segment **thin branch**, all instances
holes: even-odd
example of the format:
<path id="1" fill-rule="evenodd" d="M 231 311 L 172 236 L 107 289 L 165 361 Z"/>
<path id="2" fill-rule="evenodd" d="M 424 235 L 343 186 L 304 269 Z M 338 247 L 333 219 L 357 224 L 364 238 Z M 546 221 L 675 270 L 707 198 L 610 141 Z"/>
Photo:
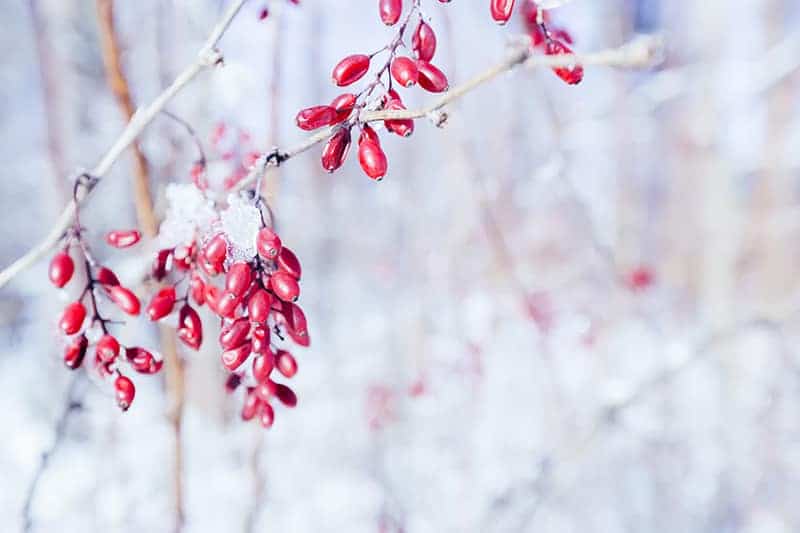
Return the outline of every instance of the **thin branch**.
<path id="1" fill-rule="evenodd" d="M 120 135 L 90 173 L 93 177 L 100 178 L 104 177 L 123 153 L 171 100 L 190 82 L 201 72 L 222 62 L 222 55 L 215 47 L 247 0 L 234 0 L 224 13 L 201 48 L 195 60 L 182 71 L 168 87 L 149 104 L 137 110 Z M 0 289 L 18 274 L 47 253 L 59 240 L 72 221 L 76 208 L 76 202 L 71 202 L 64 210 L 51 230 L 42 241 L 13 263 L 0 272 Z"/>
<path id="2" fill-rule="evenodd" d="M 82 408 L 82 398 L 85 390 L 80 387 L 83 373 L 78 373 L 73 376 L 67 391 L 66 399 L 63 403 L 63 408 L 56 421 L 55 427 L 54 438 L 50 446 L 41 454 L 40 461 L 25 494 L 24 503 L 22 512 L 23 524 L 22 530 L 26 533 L 31 532 L 33 525 L 32 507 L 42 477 L 47 468 L 52 457 L 64 441 L 68 424 L 72 414 Z"/>
<path id="3" fill-rule="evenodd" d="M 96 5 L 102 54 L 108 84 L 126 120 L 131 121 L 135 113 L 135 109 L 131 95 L 129 83 L 122 67 L 121 54 L 121 48 L 114 20 L 114 0 L 97 0 Z M 150 181 L 148 163 L 138 141 L 134 139 L 130 146 L 134 156 L 134 165 L 133 188 L 134 200 L 139 226 L 145 235 L 152 238 L 157 234 L 157 223 L 153 208 L 149 185 Z"/>

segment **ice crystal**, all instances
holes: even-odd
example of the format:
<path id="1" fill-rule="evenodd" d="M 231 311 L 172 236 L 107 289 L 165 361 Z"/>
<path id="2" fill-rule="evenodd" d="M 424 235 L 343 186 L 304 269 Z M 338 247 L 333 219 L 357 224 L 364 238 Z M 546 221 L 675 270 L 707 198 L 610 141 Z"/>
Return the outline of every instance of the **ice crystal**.
<path id="1" fill-rule="evenodd" d="M 246 195 L 238 194 L 231 194 L 228 198 L 228 207 L 220 215 L 222 230 L 225 234 L 229 243 L 229 260 L 234 261 L 252 259 L 256 254 L 256 240 L 257 234 L 261 227 L 261 217 L 258 209 Z"/>
<path id="2" fill-rule="evenodd" d="M 166 189 L 166 195 L 168 206 L 165 218 L 161 225 L 159 233 L 159 244 L 161 248 L 169 248 L 190 242 L 198 235 L 202 235 L 208 232 L 217 216 L 212 202 L 205 197 L 202 192 L 192 184 L 170 184 Z"/>

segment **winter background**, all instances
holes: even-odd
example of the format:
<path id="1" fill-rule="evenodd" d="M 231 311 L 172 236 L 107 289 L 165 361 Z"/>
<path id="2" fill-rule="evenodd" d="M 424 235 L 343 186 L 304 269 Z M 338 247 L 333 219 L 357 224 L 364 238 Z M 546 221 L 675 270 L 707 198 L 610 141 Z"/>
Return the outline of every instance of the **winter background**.
<path id="1" fill-rule="evenodd" d="M 279 232 L 304 262 L 302 304 L 308 314 L 312 346 L 298 351 L 297 409 L 278 409 L 274 429 L 237 420 L 241 398 L 227 396 L 213 332 L 200 353 L 187 352 L 182 426 L 176 436 L 163 375 L 137 379 L 137 399 L 129 412 L 120 415 L 108 386 L 84 379 L 82 408 L 73 413 L 31 499 L 31 532 L 285 531 L 290 532 L 788 532 L 800 530 L 800 370 L 797 260 L 800 249 L 800 4 L 791 0 L 576 0 L 552 13 L 575 37 L 577 51 L 616 47 L 640 34 L 659 33 L 667 42 L 663 64 L 644 73 L 589 66 L 583 84 L 569 88 L 547 70 L 517 69 L 451 105 L 449 125 L 441 131 L 421 120 L 411 139 L 385 138 L 390 173 L 380 185 L 364 177 L 353 157 L 336 175 L 324 174 L 315 148 L 267 177 Z M 94 2 L 87 0 L 3 0 L 0 169 L 0 258 L 5 266 L 43 236 L 62 206 L 72 171 L 93 165 L 123 127 L 123 120 L 104 78 Z M 257 20 L 263 2 L 252 0 L 221 42 L 226 67 L 202 74 L 168 106 L 207 139 L 219 122 L 249 133 L 256 149 L 297 143 L 305 137 L 292 123 L 296 110 L 335 97 L 329 70 L 344 54 L 379 49 L 394 33 L 379 22 L 374 0 L 303 0 L 299 6 L 275 1 L 267 21 Z M 23 507 L 43 452 L 51 447 L 73 374 L 64 369 L 55 321 L 68 297 L 49 285 L 43 260 L 0 291 L 0 532 L 23 529 Z M 135 103 L 148 102 L 191 60 L 226 3 L 214 0 L 116 1 L 116 20 Z M 441 43 L 436 59 L 455 85 L 501 59 L 521 21 L 500 29 L 489 19 L 487 1 L 458 0 L 447 5 L 425 0 Z M 101 245 L 103 231 L 135 225 L 128 153 L 99 188 L 84 215 L 98 255 L 126 280 L 137 279 L 152 247 L 121 253 Z M 188 182 L 193 143 L 176 123 L 161 117 L 142 136 L 159 215 L 166 211 L 166 184 Z M 158 346 L 157 330 L 144 320 L 131 320 L 119 336 L 146 346 Z M 409 108 L 432 99 L 415 91 Z"/>

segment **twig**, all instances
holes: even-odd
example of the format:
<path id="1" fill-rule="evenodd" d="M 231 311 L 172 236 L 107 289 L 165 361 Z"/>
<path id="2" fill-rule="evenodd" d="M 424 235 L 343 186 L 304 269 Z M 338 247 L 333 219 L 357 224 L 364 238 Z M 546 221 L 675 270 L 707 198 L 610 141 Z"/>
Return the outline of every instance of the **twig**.
<path id="1" fill-rule="evenodd" d="M 643 37 L 620 47 L 585 55 L 533 56 L 528 47 L 518 46 L 510 56 L 462 85 L 452 88 L 449 92 L 429 106 L 415 110 L 387 110 L 363 112 L 358 119 L 362 122 L 432 117 L 439 126 L 443 122 L 438 112 L 445 106 L 498 76 L 523 64 L 528 67 L 569 66 L 578 63 L 585 65 L 600 65 L 629 68 L 639 68 L 652 65 L 659 59 L 661 40 L 655 37 Z M 181 73 L 171 86 L 149 106 L 137 112 L 121 137 L 91 174 L 95 176 L 103 176 L 119 155 L 175 94 L 204 68 L 221 61 L 221 55 L 213 48 L 245 0 L 237 0 L 229 9 L 202 50 L 198 60 Z M 48 236 L 39 244 L 0 273 L 0 288 L 53 247 L 68 224 L 76 207 L 71 203 Z M 280 152 L 280 156 L 265 164 L 266 155 L 256 162 L 248 175 L 236 185 L 235 190 L 240 190 L 252 185 L 263 170 L 292 158 L 306 151 L 330 137 L 335 127 L 331 127 L 314 134 L 298 145 Z"/>
<path id="2" fill-rule="evenodd" d="M 82 398 L 84 391 L 80 386 L 83 374 L 78 373 L 73 376 L 69 386 L 63 408 L 56 421 L 54 438 L 52 443 L 41 455 L 40 461 L 25 494 L 24 503 L 22 514 L 23 524 L 22 531 L 26 533 L 31 532 L 33 525 L 32 506 L 42 477 L 48 466 L 50 460 L 63 442 L 71 415 L 82 407 Z"/>
<path id="3" fill-rule="evenodd" d="M 120 135 L 90 173 L 93 177 L 100 178 L 104 177 L 121 155 L 172 99 L 178 93 L 202 71 L 221 63 L 223 57 L 215 47 L 247 0 L 234 0 L 223 14 L 200 50 L 196 59 L 182 71 L 168 87 L 149 104 L 137 110 Z M 68 228 L 75 213 L 76 203 L 71 201 L 62 213 L 53 227 L 41 242 L 0 272 L 0 289 L 18 274 L 47 253 L 59 240 L 64 232 Z"/>

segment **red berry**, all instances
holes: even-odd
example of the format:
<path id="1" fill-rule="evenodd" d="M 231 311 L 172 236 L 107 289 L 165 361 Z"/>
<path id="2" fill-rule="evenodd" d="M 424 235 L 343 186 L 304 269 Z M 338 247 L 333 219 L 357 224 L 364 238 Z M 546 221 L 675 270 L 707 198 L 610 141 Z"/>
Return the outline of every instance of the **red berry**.
<path id="1" fill-rule="evenodd" d="M 506 24 L 510 18 L 514 7 L 514 0 L 490 0 L 490 10 L 492 18 L 499 24 Z"/>
<path id="2" fill-rule="evenodd" d="M 283 271 L 276 271 L 270 278 L 270 288 L 275 295 L 283 301 L 292 302 L 296 300 L 299 296 L 300 290 L 297 280 L 289 274 Z"/>
<path id="3" fill-rule="evenodd" d="M 257 385 L 255 389 L 255 393 L 261 400 L 263 402 L 267 403 L 276 393 L 277 388 L 277 384 L 271 380 L 267 380 Z"/>
<path id="4" fill-rule="evenodd" d="M 251 346 L 248 341 L 240 346 L 226 351 L 222 353 L 221 358 L 223 364 L 230 372 L 235 371 L 238 367 L 242 365 L 249 356 L 251 352 Z"/>
<path id="5" fill-rule="evenodd" d="M 114 384 L 116 393 L 116 397 L 118 405 L 122 411 L 127 411 L 132 403 L 135 396 L 135 387 L 132 381 L 128 378 L 120 374 L 116 379 Z"/>
<path id="6" fill-rule="evenodd" d="M 154 374 L 160 371 L 163 366 L 163 360 L 154 358 L 156 357 L 149 351 L 139 347 L 130 347 L 125 350 L 125 357 L 136 371 L 143 374 Z"/>
<path id="7" fill-rule="evenodd" d="M 260 399 L 258 397 L 253 391 L 249 391 L 246 395 L 244 404 L 241 413 L 241 417 L 244 421 L 248 421 L 255 417 L 259 410 L 262 404 Z"/>
<path id="8" fill-rule="evenodd" d="M 227 291 L 234 294 L 238 297 L 242 296 L 250 286 L 252 282 L 253 272 L 251 266 L 245 262 L 238 262 L 231 265 L 227 274 L 225 287 Z"/>
<path id="9" fill-rule="evenodd" d="M 574 65 L 563 67 L 555 67 L 552 69 L 558 77 L 568 84 L 575 85 L 582 81 L 584 72 L 583 67 L 579 65 Z M 567 55 L 573 53 L 571 49 L 565 44 L 557 40 L 552 39 L 547 41 L 545 51 L 547 55 Z"/>
<path id="10" fill-rule="evenodd" d="M 271 228 L 265 227 L 260 230 L 257 236 L 256 244 L 258 253 L 263 259 L 270 260 L 274 260 L 278 255 L 281 249 L 282 245 L 280 238 Z"/>
<path id="11" fill-rule="evenodd" d="M 333 82 L 338 86 L 347 86 L 357 81 L 365 75 L 369 69 L 370 65 L 370 57 L 362 54 L 355 54 L 346 57 L 337 64 L 334 69 L 332 75 Z"/>
<path id="12" fill-rule="evenodd" d="M 227 242 L 225 238 L 222 234 L 218 234 L 206 243 L 203 248 L 203 256 L 213 265 L 221 264 L 225 260 L 227 253 Z"/>
<path id="13" fill-rule="evenodd" d="M 214 313 L 219 314 L 218 304 L 222 293 L 218 287 L 209 283 L 205 285 L 204 292 L 204 298 L 209 307 Z"/>
<path id="14" fill-rule="evenodd" d="M 71 369 L 74 370 L 80 367 L 84 359 L 88 346 L 88 338 L 83 334 L 73 339 L 71 343 L 66 347 L 64 354 L 64 361 L 66 366 Z"/>
<path id="15" fill-rule="evenodd" d="M 272 296 L 266 290 L 259 288 L 249 297 L 248 304 L 248 313 L 250 321 L 258 323 L 263 323 L 267 320 L 272 304 Z"/>
<path id="16" fill-rule="evenodd" d="M 302 271 L 300 262 L 294 253 L 288 247 L 282 247 L 281 251 L 277 259 L 277 264 L 280 270 L 284 271 L 291 275 L 298 280 L 301 278 Z"/>
<path id="17" fill-rule="evenodd" d="M 412 119 L 392 119 L 384 121 L 384 124 L 388 131 L 403 137 L 408 137 L 414 132 L 414 123 Z M 398 95 L 391 90 L 387 95 L 387 99 L 384 106 L 384 109 L 389 110 L 404 110 L 406 109 Z"/>
<path id="18" fill-rule="evenodd" d="M 396 57 L 392 62 L 390 71 L 393 78 L 403 87 L 409 87 L 417 83 L 419 74 L 416 63 L 410 58 L 400 56 L 402 57 Z"/>
<path id="19" fill-rule="evenodd" d="M 274 395 L 287 407 L 291 408 L 297 406 L 297 398 L 295 394 L 292 389 L 283 384 L 277 383 L 275 385 L 275 391 Z"/>
<path id="20" fill-rule="evenodd" d="M 120 285 L 109 287 L 108 290 L 108 294 L 110 298 L 121 310 L 130 315 L 138 315 L 140 312 L 140 302 L 137 296 L 130 290 Z"/>
<path id="21" fill-rule="evenodd" d="M 336 110 L 337 115 L 334 123 L 338 123 L 342 122 L 348 118 L 352 112 L 355 106 L 357 98 L 355 94 L 349 93 L 345 93 L 338 96 L 332 100 L 330 106 Z"/>
<path id="22" fill-rule="evenodd" d="M 297 372 L 297 362 L 290 352 L 283 350 L 277 350 L 276 356 L 275 365 L 281 373 L 288 378 L 292 378 Z"/>
<path id="23" fill-rule="evenodd" d="M 241 346 L 247 339 L 250 329 L 250 324 L 248 318 L 239 318 L 228 325 L 222 328 L 219 338 L 219 343 L 223 350 L 230 350 Z"/>
<path id="24" fill-rule="evenodd" d="M 376 143 L 376 144 L 380 145 L 380 139 L 377 133 L 374 129 L 367 124 L 364 124 L 362 127 L 361 133 L 359 137 L 359 144 L 364 140 L 369 140 Z"/>
<path id="25" fill-rule="evenodd" d="M 274 367 L 273 358 L 272 354 L 263 354 L 265 355 L 260 355 L 254 358 L 252 370 L 253 372 L 253 376 L 259 383 L 266 382 Z"/>
<path id="26" fill-rule="evenodd" d="M 282 302 L 281 315 L 285 322 L 286 330 L 294 342 L 301 346 L 309 346 L 310 340 L 307 329 L 307 321 L 305 315 L 300 307 L 294 303 L 286 302 Z"/>
<path id="27" fill-rule="evenodd" d="M 385 154 L 379 145 L 368 139 L 364 139 L 359 145 L 358 153 L 360 165 L 366 174 L 372 179 L 379 181 L 383 179 L 387 171 L 388 165 Z"/>
<path id="28" fill-rule="evenodd" d="M 205 282 L 201 275 L 197 272 L 193 272 L 191 276 L 190 283 L 190 293 L 193 299 L 197 305 L 202 306 L 205 302 Z"/>
<path id="29" fill-rule="evenodd" d="M 155 321 L 165 317 L 171 313 L 174 307 L 176 300 L 176 293 L 174 285 L 162 289 L 154 295 L 146 310 L 148 316 L 151 321 Z"/>
<path id="30" fill-rule="evenodd" d="M 178 336 L 188 347 L 198 350 L 202 343 L 203 337 L 202 326 L 202 322 L 199 315 L 196 310 L 187 304 L 182 307 L 179 313 L 178 330 Z"/>
<path id="31" fill-rule="evenodd" d="M 259 419 L 260 424 L 266 429 L 270 428 L 274 422 L 274 410 L 272 406 L 268 403 L 263 403 L 261 413 Z"/>
<path id="32" fill-rule="evenodd" d="M 443 72 L 427 61 L 418 61 L 417 66 L 419 74 L 418 81 L 419 85 L 424 89 L 433 93 L 439 93 L 447 91 L 449 87 L 449 84 L 447 78 Z"/>
<path id="33" fill-rule="evenodd" d="M 270 330 L 262 325 L 259 324 L 252 327 L 250 331 L 252 339 L 252 349 L 254 353 L 265 354 L 270 353 Z"/>
<path id="34" fill-rule="evenodd" d="M 379 0 L 379 9 L 380 17 L 383 23 L 390 26 L 397 23 L 402 13 L 402 0 Z"/>
<path id="35" fill-rule="evenodd" d="M 296 117 L 296 123 L 299 128 L 306 131 L 310 131 L 333 124 L 337 119 L 337 112 L 335 108 L 330 106 L 315 106 L 301 110 Z"/>
<path id="36" fill-rule="evenodd" d="M 77 333 L 80 329 L 86 317 L 86 310 L 83 304 L 79 301 L 75 301 L 66 306 L 59 321 L 59 327 L 65 334 L 70 335 Z"/>
<path id="37" fill-rule="evenodd" d="M 153 278 L 157 281 L 161 281 L 166 276 L 170 266 L 169 261 L 172 255 L 173 251 L 172 249 L 162 249 L 157 254 L 153 261 L 152 272 Z"/>
<path id="38" fill-rule="evenodd" d="M 228 291 L 223 291 L 219 297 L 216 303 L 215 309 L 218 314 L 223 317 L 230 318 L 234 317 L 237 309 L 241 302 L 242 298 Z"/>
<path id="39" fill-rule="evenodd" d="M 99 267 L 96 274 L 96 281 L 102 285 L 106 287 L 116 286 L 120 284 L 119 280 L 116 275 L 113 271 L 105 267 Z"/>
<path id="40" fill-rule="evenodd" d="M 329 172 L 333 172 L 342 166 L 347 156 L 350 147 L 351 137 L 349 128 L 339 128 L 328 141 L 324 147 L 321 159 L 322 167 Z"/>
<path id="41" fill-rule="evenodd" d="M 67 252 L 60 252 L 53 257 L 49 266 L 49 278 L 53 285 L 59 288 L 64 287 L 72 278 L 74 271 L 74 262 Z"/>
<path id="42" fill-rule="evenodd" d="M 430 61 L 434 56 L 437 44 L 437 39 L 433 30 L 426 22 L 420 22 L 412 36 L 412 49 L 418 60 L 425 61 Z"/>
<path id="43" fill-rule="evenodd" d="M 120 350 L 120 346 L 116 338 L 106 333 L 97 343 L 95 347 L 96 358 L 105 363 L 112 363 L 117 357 Z"/>
<path id="44" fill-rule="evenodd" d="M 136 230 L 115 230 L 107 233 L 106 238 L 107 243 L 112 246 L 118 248 L 127 248 L 139 242 L 141 238 L 141 233 Z"/>

